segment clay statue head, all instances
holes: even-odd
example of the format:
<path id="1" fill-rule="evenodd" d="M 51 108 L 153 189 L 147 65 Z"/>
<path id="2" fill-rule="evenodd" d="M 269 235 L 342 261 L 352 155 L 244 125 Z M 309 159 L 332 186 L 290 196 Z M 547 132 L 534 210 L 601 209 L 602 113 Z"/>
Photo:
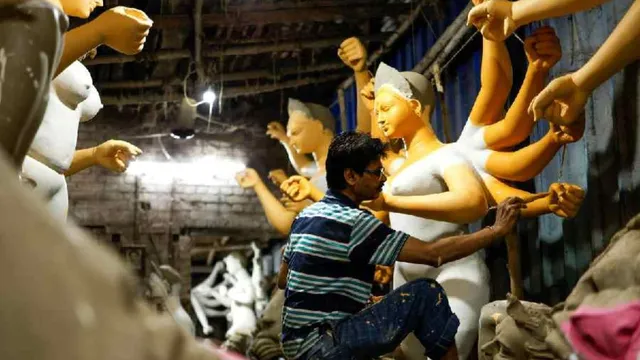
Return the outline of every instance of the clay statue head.
<path id="1" fill-rule="evenodd" d="M 244 258 L 240 253 L 236 252 L 232 252 L 223 259 L 227 272 L 231 274 L 234 274 L 241 270 L 244 270 L 245 266 L 244 262 L 246 262 Z"/>
<path id="2" fill-rule="evenodd" d="M 81 18 L 85 19 L 89 17 L 91 13 L 97 7 L 103 7 L 103 0 L 60 0 L 63 10 L 63 12 L 69 16 Z"/>
<path id="3" fill-rule="evenodd" d="M 413 134 L 416 128 L 425 125 L 424 121 L 431 113 L 434 108 L 434 93 L 431 85 L 427 78 L 420 74 L 412 72 L 401 72 L 381 62 L 376 73 L 375 80 L 375 102 L 374 107 L 378 123 L 384 134 L 390 138 L 401 138 Z"/>
<path id="4" fill-rule="evenodd" d="M 96 88 L 92 85 L 90 88 L 89 97 L 79 105 L 80 113 L 80 122 L 85 122 L 90 120 L 94 118 L 97 114 L 103 107 L 100 96 Z"/>
<path id="5" fill-rule="evenodd" d="M 329 109 L 321 105 L 310 103 L 304 103 L 295 99 L 289 99 L 288 106 L 288 110 L 289 118 L 287 126 L 287 134 L 291 144 L 299 153 L 306 154 L 313 153 L 319 146 L 323 140 L 322 134 L 332 137 L 335 130 L 335 119 Z"/>
<path id="6" fill-rule="evenodd" d="M 522 302 L 508 293 L 506 312 L 501 312 L 491 315 L 495 321 L 495 335 L 493 339 L 485 344 L 480 344 L 481 360 L 510 360 L 538 358 L 553 359 L 554 357 L 551 351 L 545 343 L 545 339 L 549 328 L 547 324 L 551 321 L 550 317 L 551 309 L 547 305 Z"/>
<path id="7" fill-rule="evenodd" d="M 78 105 L 88 99 L 90 95 L 93 82 L 91 75 L 84 65 L 77 61 L 75 61 L 56 77 L 52 82 L 52 84 L 57 96 L 63 104 L 72 109 L 76 109 Z"/>

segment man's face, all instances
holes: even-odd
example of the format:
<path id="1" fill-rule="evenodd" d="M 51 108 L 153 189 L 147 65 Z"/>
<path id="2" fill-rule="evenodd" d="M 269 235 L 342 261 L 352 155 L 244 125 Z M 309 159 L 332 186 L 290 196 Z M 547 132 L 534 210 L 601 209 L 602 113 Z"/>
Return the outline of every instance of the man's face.
<path id="1" fill-rule="evenodd" d="M 380 160 L 370 162 L 362 174 L 355 174 L 355 181 L 353 185 L 353 191 L 360 201 L 372 200 L 378 198 L 381 192 L 387 178 Z"/>

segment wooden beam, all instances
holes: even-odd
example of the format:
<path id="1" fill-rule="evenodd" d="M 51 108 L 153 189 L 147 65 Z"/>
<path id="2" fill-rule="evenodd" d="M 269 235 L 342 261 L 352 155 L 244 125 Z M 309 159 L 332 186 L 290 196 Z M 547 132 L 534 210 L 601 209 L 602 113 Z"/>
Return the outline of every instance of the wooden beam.
<path id="1" fill-rule="evenodd" d="M 305 9 L 315 9 L 323 7 L 333 7 L 341 5 L 358 6 L 371 4 L 371 0 L 310 0 L 306 1 L 289 1 L 267 2 L 261 2 L 238 5 L 230 5 L 226 7 L 227 12 L 237 12 L 260 11 L 268 11 L 292 9 L 296 9 L 300 10 Z"/>
<path id="2" fill-rule="evenodd" d="M 292 51 L 304 49 L 316 49 L 337 46 L 346 39 L 343 37 L 310 41 L 290 41 L 277 44 L 277 43 L 230 47 L 220 50 L 207 50 L 203 51 L 203 56 L 209 58 L 217 58 L 223 56 L 231 56 L 254 55 L 265 53 Z M 151 61 L 174 60 L 191 58 L 191 54 L 189 50 L 183 49 L 178 50 L 162 50 L 152 53 L 148 53 L 144 52 L 137 55 L 114 55 L 102 56 L 92 59 L 88 59 L 82 63 L 87 66 L 106 64 Z M 381 41 L 385 38 L 383 34 L 377 34 L 362 37 L 362 41 L 366 42 L 375 41 Z"/>
<path id="3" fill-rule="evenodd" d="M 138 62 L 151 61 L 155 62 L 159 61 L 174 60 L 187 59 L 191 57 L 191 52 L 187 49 L 177 49 L 175 50 L 162 50 L 152 53 L 143 52 L 134 56 L 128 55 L 114 55 L 102 56 L 92 59 L 88 59 L 83 62 L 84 65 L 88 66 L 104 64 L 113 64 L 133 62 Z"/>
<path id="4" fill-rule="evenodd" d="M 231 46 L 227 47 L 222 50 L 209 50 L 205 52 L 205 56 L 210 57 L 215 57 L 235 55 L 254 55 L 263 53 L 267 53 L 291 51 L 306 49 L 317 49 L 326 48 L 334 46 L 338 46 L 347 38 L 344 36 L 331 38 L 315 40 L 297 40 L 278 43 L 274 42 L 273 43 L 259 44 L 248 46 Z M 376 34 L 361 37 L 361 41 L 366 43 L 371 42 L 381 42 L 387 37 L 383 34 Z"/>
<path id="5" fill-rule="evenodd" d="M 290 67 L 279 69 L 278 73 L 273 73 L 269 70 L 260 70 L 240 72 L 228 73 L 224 74 L 224 82 L 252 80 L 263 78 L 263 79 L 278 80 L 283 77 L 298 74 L 306 74 L 316 72 L 344 69 L 345 65 L 341 62 L 333 62 L 331 63 L 299 67 Z M 180 86 L 184 83 L 182 79 L 176 78 L 171 80 L 155 79 L 143 81 L 118 81 L 97 83 L 95 86 L 102 90 L 113 89 L 129 89 L 156 88 L 166 86 Z M 221 78 L 214 78 L 209 83 L 219 83 Z"/>
<path id="6" fill-rule="evenodd" d="M 422 12 L 422 9 L 432 0 L 421 0 L 409 15 L 409 16 L 398 28 L 384 43 L 378 50 L 369 55 L 367 62 L 367 66 L 371 66 L 384 54 L 392 49 L 394 45 L 411 27 L 414 22 Z M 347 79 L 339 85 L 339 89 L 345 89 L 355 82 L 355 78 L 352 76 Z M 376 69 L 371 69 L 375 72 Z"/>
<path id="7" fill-rule="evenodd" d="M 264 93 L 276 91 L 288 88 L 292 88 L 332 81 L 336 81 L 347 77 L 347 72 L 340 74 L 333 74 L 315 78 L 307 78 L 282 82 L 274 84 L 252 86 L 227 88 L 223 90 L 222 98 L 232 98 L 244 96 L 249 96 Z M 145 95 L 125 96 L 120 97 L 114 96 L 103 96 L 102 101 L 104 105 L 116 105 L 120 106 L 127 105 L 132 105 L 153 104 L 167 102 L 181 102 L 184 96 L 180 93 L 175 93 L 170 95 L 144 94 Z"/>
<path id="8" fill-rule="evenodd" d="M 250 11 L 202 14 L 202 25 L 206 27 L 238 25 L 237 26 L 316 22 L 331 22 L 335 21 L 350 22 L 356 22 L 364 19 L 379 18 L 385 16 L 394 16 L 407 13 L 411 10 L 411 4 L 397 3 L 393 4 L 363 4 L 358 6 L 344 5 L 323 7 L 302 11 L 296 7 L 270 11 Z M 191 26 L 192 18 L 188 15 L 160 15 L 152 17 L 154 29 L 168 29 Z"/>

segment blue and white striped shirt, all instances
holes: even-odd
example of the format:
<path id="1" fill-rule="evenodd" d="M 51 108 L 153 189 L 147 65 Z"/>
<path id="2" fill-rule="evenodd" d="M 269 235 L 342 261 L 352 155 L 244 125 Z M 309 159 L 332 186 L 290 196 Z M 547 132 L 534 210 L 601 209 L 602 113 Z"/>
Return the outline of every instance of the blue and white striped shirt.
<path id="1" fill-rule="evenodd" d="M 293 224 L 284 257 L 289 269 L 285 293 L 286 298 L 283 313 L 283 323 L 282 340 L 284 353 L 287 358 L 294 359 L 301 355 L 317 342 L 319 335 L 318 327 L 323 323 L 340 320 L 363 309 L 371 294 L 375 265 L 393 265 L 409 235 L 391 229 L 368 212 L 359 209 L 355 203 L 341 193 L 329 191 L 322 200 L 306 208 L 298 215 Z"/>

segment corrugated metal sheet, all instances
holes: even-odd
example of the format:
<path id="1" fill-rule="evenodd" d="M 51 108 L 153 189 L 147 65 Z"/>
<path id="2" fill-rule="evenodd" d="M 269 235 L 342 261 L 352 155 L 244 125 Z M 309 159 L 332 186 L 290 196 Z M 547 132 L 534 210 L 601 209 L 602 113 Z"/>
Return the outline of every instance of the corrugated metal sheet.
<path id="1" fill-rule="evenodd" d="M 596 90 L 586 108 L 587 126 L 584 138 L 575 144 L 568 146 L 561 180 L 579 185 L 587 190 L 587 197 L 581 211 L 575 219 L 563 220 L 553 215 L 546 215 L 536 219 L 521 222 L 522 258 L 526 297 L 530 300 L 554 303 L 563 300 L 593 258 L 603 247 L 611 236 L 633 215 L 640 212 L 640 150 L 637 145 L 638 129 L 638 67 L 636 63 L 615 76 Z M 586 12 L 529 25 L 518 32 L 524 36 L 539 26 L 546 24 L 553 26 L 560 37 L 563 49 L 563 59 L 552 69 L 552 76 L 575 70 L 584 64 L 606 39 L 631 4 L 633 0 L 618 0 Z M 445 100 L 452 129 L 456 137 L 460 134 L 479 89 L 480 53 L 480 37 L 476 36 L 451 64 L 444 75 Z M 468 2 L 456 0 L 446 2 L 446 18 L 433 23 L 433 32 L 427 26 L 416 26 L 394 53 L 384 57 L 383 61 L 401 70 L 411 69 L 423 56 L 436 39 L 433 33 L 441 34 Z M 507 41 L 514 68 L 514 85 L 511 99 L 517 94 L 526 66 L 522 45 L 512 38 Z M 541 174 L 530 183 L 521 187 L 545 191 L 551 183 L 558 181 L 561 159 L 560 152 Z M 505 286 L 504 265 L 503 255 L 490 254 L 500 249 L 491 249 L 489 258 L 496 282 L 494 297 L 504 297 Z M 356 94 L 353 87 L 345 91 L 349 130 L 355 128 Z M 432 126 L 440 138 L 444 139 L 441 114 L 439 106 Z M 534 129 L 531 140 L 535 141 L 546 133 L 548 125 L 541 121 Z"/>

